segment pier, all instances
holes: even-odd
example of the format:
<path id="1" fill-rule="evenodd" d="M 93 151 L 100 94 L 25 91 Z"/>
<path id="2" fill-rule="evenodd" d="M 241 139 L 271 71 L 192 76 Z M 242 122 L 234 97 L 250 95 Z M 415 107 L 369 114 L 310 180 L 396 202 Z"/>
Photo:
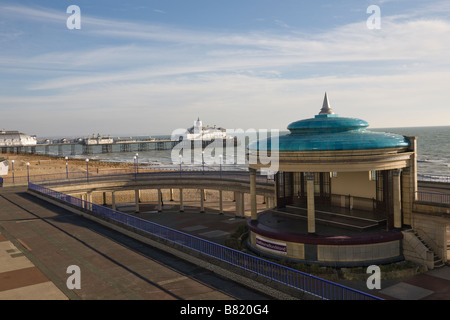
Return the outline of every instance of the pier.
<path id="1" fill-rule="evenodd" d="M 174 141 L 167 139 L 154 139 L 150 140 L 114 140 L 108 143 L 92 144 L 84 141 L 74 142 L 39 143 L 31 146 L 0 146 L 1 153 L 21 153 L 49 155 L 55 155 L 62 156 L 66 154 L 74 155 L 79 154 L 88 155 L 98 153 L 123 153 L 137 151 L 171 150 L 180 141 Z"/>

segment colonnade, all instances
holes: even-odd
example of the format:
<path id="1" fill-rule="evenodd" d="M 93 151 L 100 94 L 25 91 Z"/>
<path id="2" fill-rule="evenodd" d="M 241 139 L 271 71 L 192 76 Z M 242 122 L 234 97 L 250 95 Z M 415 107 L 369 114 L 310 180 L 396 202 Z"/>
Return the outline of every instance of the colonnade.
<path id="1" fill-rule="evenodd" d="M 245 192 L 237 191 L 226 191 L 229 192 L 233 192 L 233 201 L 235 204 L 235 216 L 238 217 L 244 218 L 246 209 L 245 200 Z M 111 192 L 111 206 L 113 210 L 117 210 L 116 192 L 131 191 L 133 190 L 113 190 L 111 191 L 101 191 L 103 194 L 103 205 L 107 205 L 107 192 Z M 141 193 L 142 189 L 134 189 L 134 195 L 135 213 L 140 213 Z M 206 189 L 202 188 L 198 190 L 200 196 L 199 203 L 200 213 L 205 213 Z M 162 188 L 156 188 L 157 192 L 157 208 L 158 212 L 163 212 L 164 202 Z M 184 212 L 185 208 L 185 201 L 184 188 L 177 188 L 179 196 L 179 212 Z M 216 190 L 218 193 L 219 214 L 224 214 L 224 190 Z M 80 193 L 79 196 L 82 200 L 93 203 L 93 191 Z M 264 202 L 267 209 L 274 203 L 272 196 L 264 196 Z M 174 192 L 175 188 L 169 188 L 169 201 L 174 201 Z M 252 201 L 255 201 L 255 209 L 256 207 L 256 189 L 255 192 L 255 198 L 251 197 Z M 251 205 L 252 209 L 253 205 Z"/>
<path id="2" fill-rule="evenodd" d="M 393 189 L 392 196 L 392 202 L 393 224 L 394 228 L 401 228 L 403 223 L 402 214 L 403 211 L 402 206 L 402 169 L 392 169 L 392 185 Z M 313 234 L 316 232 L 315 210 L 315 197 L 314 176 L 314 172 L 306 172 L 305 175 L 306 181 L 307 203 L 307 225 L 308 233 Z M 250 169 L 250 189 L 251 219 L 255 221 L 257 220 L 256 191 L 256 170 L 251 168 Z M 409 185 L 405 180 L 404 184 Z"/>

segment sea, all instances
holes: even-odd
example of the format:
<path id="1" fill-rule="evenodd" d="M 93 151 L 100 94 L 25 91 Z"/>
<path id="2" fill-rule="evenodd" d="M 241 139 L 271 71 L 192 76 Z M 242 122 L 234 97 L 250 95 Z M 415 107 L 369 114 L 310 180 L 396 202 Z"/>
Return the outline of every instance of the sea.
<path id="1" fill-rule="evenodd" d="M 416 127 L 394 128 L 371 128 L 370 130 L 376 132 L 384 132 L 417 137 L 418 157 L 418 180 L 424 180 L 425 179 L 450 181 L 450 126 L 443 126 L 439 127 Z M 71 158 L 83 159 L 87 158 L 94 160 L 105 162 L 114 162 L 135 164 L 135 155 L 138 154 L 137 160 L 140 166 L 147 166 L 153 168 L 179 170 L 180 168 L 178 161 L 172 161 L 172 150 L 160 150 L 138 151 L 136 143 L 129 152 L 123 153 L 119 152 L 105 153 L 101 153 L 101 149 L 97 152 L 87 155 L 82 154 L 82 150 L 81 146 L 77 146 L 75 155 L 71 154 L 71 150 L 70 146 L 64 146 L 62 151 L 64 156 Z M 247 165 L 235 159 L 227 162 L 226 153 L 220 164 L 218 162 L 201 165 L 202 161 L 190 164 L 183 163 L 182 169 L 198 170 L 246 170 Z M 57 155 L 57 148 L 50 148 L 50 155 Z M 153 136 L 157 139 L 170 139 L 170 135 L 165 136 Z M 37 148 L 37 154 L 44 154 L 43 148 Z M 139 140 L 143 137 L 126 137 Z M 240 151 L 243 151 L 242 146 L 237 146 Z M 252 141 L 246 140 L 245 145 Z M 288 133 L 286 132 L 280 132 L 280 135 Z M 233 164 L 226 164 L 229 162 Z"/>
<path id="2" fill-rule="evenodd" d="M 418 180 L 424 180 L 429 179 L 438 181 L 442 180 L 446 182 L 450 182 L 450 126 L 442 126 L 438 127 L 418 127 L 396 128 L 370 129 L 373 131 L 387 132 L 407 136 L 417 136 L 417 149 L 418 157 L 417 161 L 418 171 Z"/>

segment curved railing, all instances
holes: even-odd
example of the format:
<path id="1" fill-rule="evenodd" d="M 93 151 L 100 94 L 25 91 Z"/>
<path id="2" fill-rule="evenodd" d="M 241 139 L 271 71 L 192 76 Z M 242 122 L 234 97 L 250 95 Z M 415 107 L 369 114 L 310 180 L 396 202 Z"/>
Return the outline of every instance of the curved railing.
<path id="1" fill-rule="evenodd" d="M 26 184 L 30 182 L 37 183 L 51 183 L 66 184 L 81 181 L 104 181 L 121 179 L 122 178 L 127 180 L 136 179 L 161 178 L 159 177 L 176 178 L 202 178 L 218 180 L 234 180 L 238 181 L 249 182 L 249 173 L 246 171 L 222 170 L 224 171 L 200 170 L 175 170 L 153 171 L 138 171 L 134 169 L 115 169 L 111 170 L 103 170 L 99 172 L 93 170 L 89 172 L 72 172 L 38 175 L 32 175 L 12 177 L 6 177 L 2 179 L 5 184 Z M 264 183 L 273 184 L 273 177 L 265 175 L 256 175 L 257 183 Z"/>
<path id="2" fill-rule="evenodd" d="M 382 300 L 381 298 L 323 279 L 305 273 L 249 254 L 226 247 L 216 243 L 193 236 L 146 220 L 99 205 L 88 202 L 48 188 L 37 184 L 29 183 L 28 188 L 42 194 L 59 200 L 81 209 L 91 212 L 97 216 L 115 221 L 178 245 L 185 247 L 234 266 L 263 278 L 269 279 L 321 299 L 328 300 Z"/>

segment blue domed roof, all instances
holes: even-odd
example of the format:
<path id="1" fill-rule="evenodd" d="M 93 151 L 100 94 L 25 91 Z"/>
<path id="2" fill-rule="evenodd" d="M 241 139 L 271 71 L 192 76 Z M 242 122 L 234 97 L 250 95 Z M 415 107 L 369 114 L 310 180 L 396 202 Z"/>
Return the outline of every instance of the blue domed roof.
<path id="1" fill-rule="evenodd" d="M 282 152 L 309 151 L 331 151 L 354 150 L 377 149 L 407 147 L 410 145 L 409 141 L 403 136 L 395 134 L 378 132 L 372 132 L 366 129 L 369 125 L 366 121 L 354 118 L 342 118 L 332 112 L 329 107 L 327 95 L 325 97 L 324 104 L 321 113 L 313 118 L 297 121 L 292 123 L 288 126 L 289 134 L 279 137 L 279 142 L 278 151 Z M 249 146 L 249 150 L 272 150 L 271 138 L 252 142 Z"/>

